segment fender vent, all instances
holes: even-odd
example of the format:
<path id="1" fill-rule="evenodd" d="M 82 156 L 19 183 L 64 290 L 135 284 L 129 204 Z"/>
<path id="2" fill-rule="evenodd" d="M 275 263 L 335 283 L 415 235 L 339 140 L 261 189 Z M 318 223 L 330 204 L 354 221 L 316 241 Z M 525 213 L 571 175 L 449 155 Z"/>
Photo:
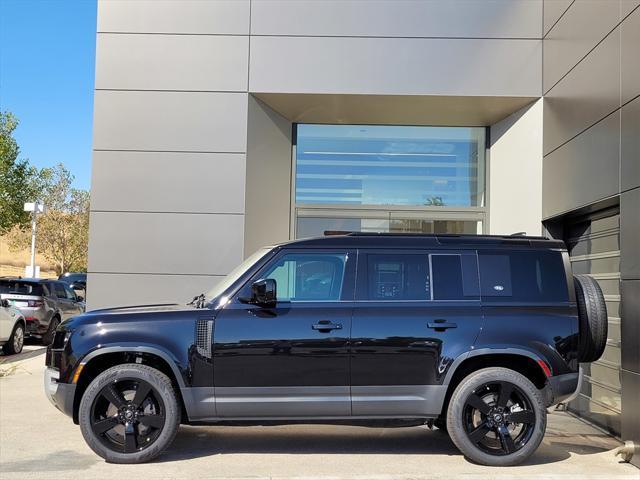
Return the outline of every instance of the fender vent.
<path id="1" fill-rule="evenodd" d="M 213 320 L 209 319 L 198 319 L 196 326 L 196 340 L 195 338 L 196 349 L 199 355 L 211 359 Z"/>

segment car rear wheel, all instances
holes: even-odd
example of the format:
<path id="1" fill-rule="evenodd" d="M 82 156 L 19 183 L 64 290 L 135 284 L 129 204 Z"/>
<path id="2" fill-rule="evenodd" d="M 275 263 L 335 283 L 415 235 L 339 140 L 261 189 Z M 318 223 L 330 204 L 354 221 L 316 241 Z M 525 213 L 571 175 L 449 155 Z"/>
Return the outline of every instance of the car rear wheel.
<path id="1" fill-rule="evenodd" d="M 42 337 L 42 343 L 46 346 L 50 345 L 53 341 L 55 334 L 57 328 L 60 323 L 60 319 L 58 316 L 54 316 L 51 321 L 48 329 Z"/>
<path id="2" fill-rule="evenodd" d="M 107 461 L 113 463 L 129 464 L 146 462 L 161 454 L 172 442 L 177 432 L 180 422 L 180 410 L 177 397 L 170 379 L 161 372 L 148 366 L 136 364 L 125 364 L 110 368 L 94 379 L 85 392 L 80 403 L 79 416 L 80 427 L 85 440 L 92 450 Z"/>
<path id="3" fill-rule="evenodd" d="M 24 327 L 21 323 L 17 323 L 14 327 L 11 336 L 7 342 L 3 346 L 3 352 L 8 355 L 16 354 L 21 353 L 24 343 Z"/>
<path id="4" fill-rule="evenodd" d="M 451 397 L 447 414 L 448 433 L 455 444 L 466 457 L 479 464 L 491 466 L 507 466 L 519 464 L 533 454 L 544 437 L 546 426 L 546 410 L 539 390 L 524 376 L 514 371 L 504 368 L 495 367 L 478 370 L 462 380 Z"/>

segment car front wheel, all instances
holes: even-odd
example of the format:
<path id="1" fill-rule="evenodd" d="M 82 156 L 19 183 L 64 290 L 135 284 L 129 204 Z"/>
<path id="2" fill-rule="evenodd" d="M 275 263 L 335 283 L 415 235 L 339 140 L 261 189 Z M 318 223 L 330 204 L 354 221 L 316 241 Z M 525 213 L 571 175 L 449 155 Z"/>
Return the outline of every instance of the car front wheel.
<path id="1" fill-rule="evenodd" d="M 465 456 L 476 463 L 492 466 L 509 466 L 521 463 L 534 453 L 543 439 L 546 428 L 546 411 L 540 391 L 524 376 L 510 369 L 495 367 L 476 371 L 462 380 L 451 397 L 447 414 L 447 427 L 451 439 Z"/>
<path id="2" fill-rule="evenodd" d="M 172 442 L 178 430 L 181 412 L 176 394 L 170 379 L 161 372 L 148 366 L 137 364 L 123 364 L 108 369 L 93 380 L 84 393 L 79 407 L 79 423 L 85 440 L 92 450 L 107 461 L 113 463 L 129 464 L 146 462 L 161 454 Z"/>

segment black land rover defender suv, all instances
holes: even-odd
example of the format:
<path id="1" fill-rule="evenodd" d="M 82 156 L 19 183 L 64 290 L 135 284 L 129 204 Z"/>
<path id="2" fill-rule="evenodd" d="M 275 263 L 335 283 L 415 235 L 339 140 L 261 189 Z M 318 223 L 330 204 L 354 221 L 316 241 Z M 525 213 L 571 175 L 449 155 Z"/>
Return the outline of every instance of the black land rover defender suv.
<path id="1" fill-rule="evenodd" d="M 523 461 L 536 450 L 546 430 L 546 407 L 568 400 L 580 386 L 579 362 L 592 362 L 602 355 L 607 335 L 607 314 L 601 290 L 590 277 L 573 275 L 564 243 L 540 237 L 348 234 L 293 241 L 257 251 L 209 292 L 186 305 L 157 305 L 95 310 L 61 323 L 47 351 L 45 389 L 52 402 L 78 424 L 86 441 L 96 453 L 112 463 L 138 463 L 154 458 L 170 445 L 180 424 L 222 424 L 347 423 L 359 425 L 434 425 L 445 431 L 468 459 L 487 465 L 512 465 Z"/>

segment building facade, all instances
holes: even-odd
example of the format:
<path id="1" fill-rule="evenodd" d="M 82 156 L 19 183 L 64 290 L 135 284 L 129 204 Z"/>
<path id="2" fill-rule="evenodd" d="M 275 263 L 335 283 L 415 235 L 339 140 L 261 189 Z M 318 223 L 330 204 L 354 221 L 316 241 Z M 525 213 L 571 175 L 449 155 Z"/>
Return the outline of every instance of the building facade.
<path id="1" fill-rule="evenodd" d="M 592 274 L 601 282 L 609 303 L 611 339 L 604 358 L 589 369 L 583 392 L 570 407 L 618 435 L 638 440 L 639 422 L 624 410 L 640 397 L 640 259 L 640 165 L 640 68 L 639 64 L 640 0 L 219 0 L 99 1 L 97 44 L 88 303 L 91 308 L 127 304 L 184 301 L 208 289 L 259 246 L 293 238 L 346 230 L 441 233 L 549 234 L 567 240 L 576 271 Z"/>

